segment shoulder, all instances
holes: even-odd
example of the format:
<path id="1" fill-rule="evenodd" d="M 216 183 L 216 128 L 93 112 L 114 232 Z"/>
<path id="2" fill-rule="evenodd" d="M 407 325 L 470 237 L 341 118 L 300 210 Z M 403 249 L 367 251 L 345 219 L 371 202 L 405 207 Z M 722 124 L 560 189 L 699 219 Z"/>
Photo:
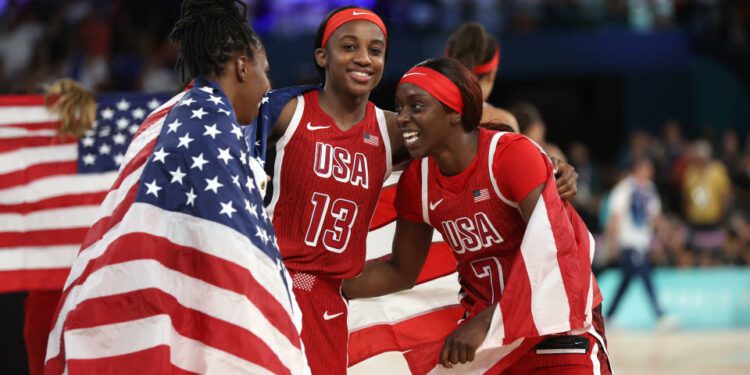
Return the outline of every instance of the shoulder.
<path id="1" fill-rule="evenodd" d="M 494 122 L 507 125 L 511 127 L 515 132 L 519 132 L 519 127 L 516 119 L 513 114 L 508 111 L 501 108 L 496 107 L 490 104 L 485 102 L 483 106 L 483 112 L 481 120 L 482 123 L 487 123 Z"/>

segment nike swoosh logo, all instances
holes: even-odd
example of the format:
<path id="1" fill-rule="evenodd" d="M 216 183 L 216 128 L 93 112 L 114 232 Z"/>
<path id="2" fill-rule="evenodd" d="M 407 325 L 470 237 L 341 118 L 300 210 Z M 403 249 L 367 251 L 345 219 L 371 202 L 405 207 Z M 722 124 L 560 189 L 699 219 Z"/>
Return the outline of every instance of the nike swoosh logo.
<path id="1" fill-rule="evenodd" d="M 430 202 L 429 204 L 430 210 L 434 210 L 437 206 L 441 204 L 444 199 L 445 198 L 441 198 L 441 199 L 433 203 L 434 202 Z"/>
<path id="2" fill-rule="evenodd" d="M 330 127 L 331 126 L 313 126 L 309 121 L 306 125 L 306 128 L 309 130 L 313 131 L 317 130 L 326 129 Z"/>
<path id="3" fill-rule="evenodd" d="M 412 72 L 414 73 L 408 73 L 403 75 L 402 78 L 405 77 L 413 75 L 417 75 L 426 76 L 426 74 L 417 72 Z"/>
<path id="4" fill-rule="evenodd" d="M 324 320 L 330 320 L 342 315 L 343 313 L 344 312 L 340 312 L 335 314 L 328 314 L 328 311 L 325 311 L 323 315 Z"/>
<path id="5" fill-rule="evenodd" d="M 352 15 L 356 16 L 359 15 L 369 15 L 372 13 L 366 12 L 361 12 L 354 11 L 353 10 Z"/>

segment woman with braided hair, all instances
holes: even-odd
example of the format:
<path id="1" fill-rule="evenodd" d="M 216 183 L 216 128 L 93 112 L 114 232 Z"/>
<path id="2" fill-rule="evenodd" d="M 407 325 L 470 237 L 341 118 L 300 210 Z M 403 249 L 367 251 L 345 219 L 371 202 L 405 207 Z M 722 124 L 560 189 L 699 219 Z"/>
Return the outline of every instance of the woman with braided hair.
<path id="1" fill-rule="evenodd" d="M 242 137 L 241 127 L 254 121 L 263 94 L 269 89 L 268 64 L 263 44 L 246 21 L 243 2 L 228 0 L 185 0 L 170 38 L 179 45 L 179 63 L 183 74 L 193 78 L 187 88 L 149 115 L 134 136 L 123 161 L 117 180 L 101 206 L 99 217 L 88 232 L 68 277 L 49 338 L 45 370 L 46 374 L 142 373 L 309 374 L 299 335 L 301 316 L 274 238 L 275 233 L 263 207 L 259 184 L 247 161 L 248 148 Z"/>

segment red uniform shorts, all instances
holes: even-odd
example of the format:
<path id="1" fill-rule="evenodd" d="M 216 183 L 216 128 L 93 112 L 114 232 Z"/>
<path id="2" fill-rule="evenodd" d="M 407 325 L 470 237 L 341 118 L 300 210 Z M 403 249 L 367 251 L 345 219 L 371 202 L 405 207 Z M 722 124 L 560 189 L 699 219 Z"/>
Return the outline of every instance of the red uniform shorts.
<path id="1" fill-rule="evenodd" d="M 348 360 L 347 348 L 348 344 L 347 304 L 340 293 L 341 279 L 325 279 L 305 273 L 291 273 L 294 285 L 293 290 L 302 313 L 302 329 L 301 336 L 308 362 L 313 375 L 346 375 Z"/>

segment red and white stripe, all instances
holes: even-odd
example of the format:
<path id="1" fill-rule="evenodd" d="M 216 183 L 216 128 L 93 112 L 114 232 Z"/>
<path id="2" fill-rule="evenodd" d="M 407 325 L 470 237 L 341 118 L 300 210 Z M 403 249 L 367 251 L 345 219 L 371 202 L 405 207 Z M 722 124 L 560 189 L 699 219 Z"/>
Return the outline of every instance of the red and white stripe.
<path id="1" fill-rule="evenodd" d="M 41 289 L 56 290 L 61 288 L 86 231 L 92 223 L 100 203 L 116 177 L 116 173 L 77 175 L 77 139 L 58 136 L 59 116 L 45 108 L 43 96 L 0 96 L 0 292 Z"/>
<path id="2" fill-rule="evenodd" d="M 308 372 L 299 334 L 300 318 L 295 301 L 287 297 L 292 293 L 279 281 L 278 265 L 256 248 L 247 237 L 227 226 L 181 213 L 165 211 L 153 205 L 134 202 L 141 174 L 155 144 L 169 110 L 182 97 L 181 93 L 166 103 L 147 118 L 131 143 L 119 174 L 94 218 L 94 223 L 83 241 L 82 249 L 72 266 L 49 337 L 45 368 L 47 374 L 76 373 L 126 372 L 141 368 L 156 373 L 228 373 L 295 374 Z"/>

